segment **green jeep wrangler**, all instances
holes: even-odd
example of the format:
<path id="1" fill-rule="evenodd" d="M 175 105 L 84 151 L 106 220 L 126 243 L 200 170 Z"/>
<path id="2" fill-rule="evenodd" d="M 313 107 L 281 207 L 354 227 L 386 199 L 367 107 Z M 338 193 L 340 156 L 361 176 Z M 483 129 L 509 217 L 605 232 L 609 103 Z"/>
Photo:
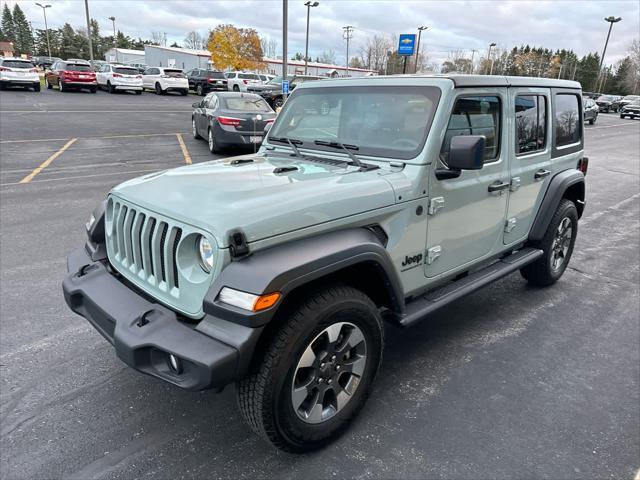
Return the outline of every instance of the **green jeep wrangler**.
<path id="1" fill-rule="evenodd" d="M 303 83 L 289 98 L 258 153 L 186 166 L 131 179 L 114 188 L 87 221 L 87 244 L 69 256 L 63 288 L 68 307 L 85 318 L 114 346 L 117 356 L 132 368 L 188 390 L 219 389 L 235 381 L 240 411 L 252 429 L 275 446 L 293 453 L 316 449 L 337 438 L 364 405 L 382 360 L 385 323 L 407 328 L 428 317 L 431 312 L 517 270 L 531 285 L 548 286 L 560 279 L 570 259 L 585 201 L 585 176 L 589 160 L 583 156 L 583 120 L 581 88 L 577 82 L 518 77 L 449 75 L 381 77 Z"/>

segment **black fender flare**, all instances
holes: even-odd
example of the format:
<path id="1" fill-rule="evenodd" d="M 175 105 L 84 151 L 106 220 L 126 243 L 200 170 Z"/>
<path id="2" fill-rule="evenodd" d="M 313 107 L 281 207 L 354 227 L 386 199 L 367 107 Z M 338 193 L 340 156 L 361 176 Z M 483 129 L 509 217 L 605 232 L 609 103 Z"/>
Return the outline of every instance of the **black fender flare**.
<path id="1" fill-rule="evenodd" d="M 355 265 L 367 263 L 374 266 L 384 281 L 385 292 L 388 296 L 391 310 L 404 311 L 404 298 L 400 280 L 387 251 L 373 232 L 365 228 L 350 228 L 343 230 L 325 233 L 308 238 L 289 242 L 257 252 L 241 259 L 230 263 L 221 273 L 209 289 L 203 301 L 203 309 L 205 313 L 247 326 L 257 327 L 269 322 L 287 295 L 297 288 L 331 274 Z M 247 311 L 219 302 L 217 298 L 223 286 L 257 295 L 275 292 L 280 292 L 283 296 L 272 308 L 256 313 Z"/>
<path id="2" fill-rule="evenodd" d="M 584 207 L 585 191 L 584 187 L 585 181 L 584 175 L 579 169 L 563 171 L 555 175 L 551 180 L 548 187 L 530 231 L 529 240 L 534 242 L 539 241 L 543 238 L 549 224 L 560 202 L 565 196 L 566 191 L 575 185 L 581 185 L 576 200 L 582 203 L 578 207 L 579 216 L 581 216 Z"/>

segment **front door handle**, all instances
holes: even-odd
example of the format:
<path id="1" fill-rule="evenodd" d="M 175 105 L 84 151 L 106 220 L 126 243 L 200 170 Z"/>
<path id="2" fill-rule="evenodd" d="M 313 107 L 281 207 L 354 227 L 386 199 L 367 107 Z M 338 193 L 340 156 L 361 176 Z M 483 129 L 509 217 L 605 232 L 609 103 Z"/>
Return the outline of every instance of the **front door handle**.
<path id="1" fill-rule="evenodd" d="M 499 181 L 495 181 L 497 182 L 494 182 L 488 186 L 488 191 L 491 193 L 504 190 L 510 188 L 510 183 L 506 183 Z"/>
<path id="2" fill-rule="evenodd" d="M 538 170 L 534 175 L 534 179 L 536 180 L 540 180 L 544 178 L 545 178 L 551 174 L 551 171 L 542 169 L 540 170 Z"/>

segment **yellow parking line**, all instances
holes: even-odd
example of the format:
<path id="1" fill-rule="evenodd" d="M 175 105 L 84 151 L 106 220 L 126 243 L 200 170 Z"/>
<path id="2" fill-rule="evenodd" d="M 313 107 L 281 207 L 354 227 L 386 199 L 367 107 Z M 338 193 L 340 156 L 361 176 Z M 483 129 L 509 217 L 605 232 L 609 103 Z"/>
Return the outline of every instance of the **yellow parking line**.
<path id="1" fill-rule="evenodd" d="M 105 139 L 130 138 L 144 137 L 165 136 L 172 136 L 176 133 L 155 133 L 153 134 L 145 134 L 123 135 L 102 136 L 88 137 L 77 137 L 78 140 Z M 22 143 L 43 142 L 47 142 L 68 140 L 68 138 L 60 138 L 56 139 L 43 139 L 21 140 L 6 140 L 0 141 L 0 144 L 13 143 Z"/>
<path id="2" fill-rule="evenodd" d="M 185 144 L 181 134 L 176 132 L 176 136 L 178 140 L 181 149 L 184 157 L 185 163 L 190 165 L 192 162 L 190 155 Z"/>
<path id="3" fill-rule="evenodd" d="M 50 164 L 59 156 L 73 144 L 78 138 L 73 138 L 66 143 L 63 147 L 48 158 L 41 165 L 35 169 L 28 175 L 22 179 L 19 183 L 23 184 L 24 183 L 28 183 L 39 173 Z"/>

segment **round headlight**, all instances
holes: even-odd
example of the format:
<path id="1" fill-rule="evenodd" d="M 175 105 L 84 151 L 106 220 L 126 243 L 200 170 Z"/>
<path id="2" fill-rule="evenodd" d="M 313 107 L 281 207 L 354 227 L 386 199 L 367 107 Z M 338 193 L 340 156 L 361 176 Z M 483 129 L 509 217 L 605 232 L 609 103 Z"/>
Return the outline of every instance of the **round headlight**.
<path id="1" fill-rule="evenodd" d="M 213 268 L 214 262 L 214 254 L 213 249 L 209 241 L 202 235 L 198 240 L 198 248 L 200 259 L 200 264 L 204 271 L 208 273 Z"/>

